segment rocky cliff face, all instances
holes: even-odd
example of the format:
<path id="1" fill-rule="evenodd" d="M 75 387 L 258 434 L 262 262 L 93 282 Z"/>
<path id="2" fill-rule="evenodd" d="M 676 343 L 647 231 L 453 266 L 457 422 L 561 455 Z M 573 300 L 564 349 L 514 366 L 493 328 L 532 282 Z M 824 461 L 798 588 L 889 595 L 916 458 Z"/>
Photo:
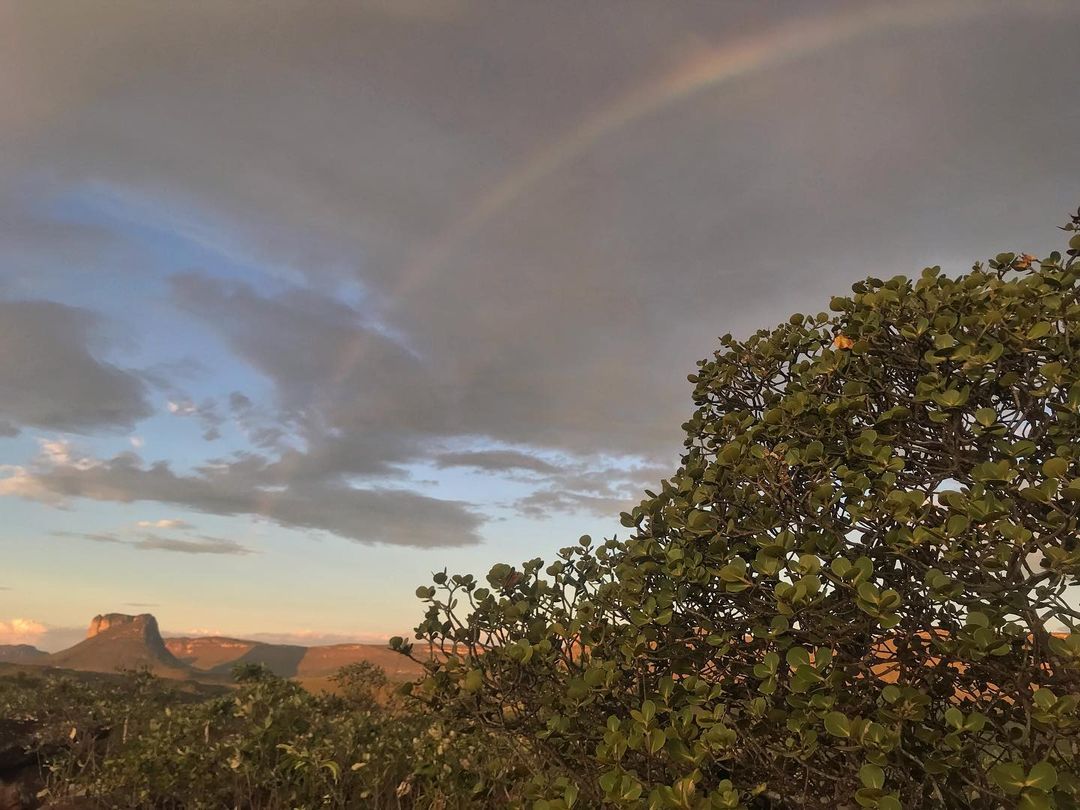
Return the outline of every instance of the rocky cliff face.
<path id="1" fill-rule="evenodd" d="M 146 614 L 132 615 L 116 613 L 96 615 L 92 620 L 86 638 L 92 638 L 108 630 L 121 628 L 125 631 L 124 635 L 142 636 L 150 640 L 156 639 L 160 641 L 160 634 L 156 619 L 152 614 Z"/>

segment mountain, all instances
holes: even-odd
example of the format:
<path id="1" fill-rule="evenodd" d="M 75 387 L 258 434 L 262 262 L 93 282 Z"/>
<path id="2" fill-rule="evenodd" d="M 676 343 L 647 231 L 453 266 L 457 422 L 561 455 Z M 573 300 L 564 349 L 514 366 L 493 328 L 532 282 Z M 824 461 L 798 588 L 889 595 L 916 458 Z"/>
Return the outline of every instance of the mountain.
<path id="1" fill-rule="evenodd" d="M 49 654 L 30 645 L 24 644 L 2 644 L 0 647 L 0 662 L 24 664 L 31 663 L 43 663 L 45 659 L 49 657 Z"/>
<path id="2" fill-rule="evenodd" d="M 280 677 L 293 678 L 317 678 L 332 675 L 343 666 L 362 661 L 369 661 L 381 667 L 391 679 L 400 680 L 416 677 L 421 671 L 419 665 L 383 645 L 367 644 L 344 644 L 310 647 L 296 645 L 274 644 L 224 637 L 180 637 L 166 639 L 165 644 L 170 653 L 180 661 L 200 671 L 227 675 L 235 664 L 254 663 L 263 664 Z"/>
<path id="3" fill-rule="evenodd" d="M 112 613 L 93 617 L 86 639 L 67 649 L 35 662 L 70 669 L 94 672 L 114 672 L 121 668 L 148 668 L 153 674 L 170 678 L 191 678 L 194 673 L 191 667 L 176 659 L 168 650 L 161 636 L 156 619 L 150 614 L 131 615 Z"/>
<path id="4" fill-rule="evenodd" d="M 146 668 L 161 677 L 219 683 L 230 682 L 231 669 L 237 664 L 254 663 L 263 664 L 280 677 L 296 679 L 310 688 L 321 689 L 331 685 L 331 678 L 342 666 L 366 660 L 381 667 L 392 680 L 413 679 L 422 673 L 419 665 L 382 645 L 370 644 L 342 644 L 312 647 L 221 637 L 182 637 L 162 639 L 156 618 L 149 614 L 134 615 L 109 613 L 93 617 L 84 640 L 66 650 L 50 655 L 24 645 L 0 646 L 0 661 L 41 665 L 87 672 L 112 673 L 120 669 Z"/>

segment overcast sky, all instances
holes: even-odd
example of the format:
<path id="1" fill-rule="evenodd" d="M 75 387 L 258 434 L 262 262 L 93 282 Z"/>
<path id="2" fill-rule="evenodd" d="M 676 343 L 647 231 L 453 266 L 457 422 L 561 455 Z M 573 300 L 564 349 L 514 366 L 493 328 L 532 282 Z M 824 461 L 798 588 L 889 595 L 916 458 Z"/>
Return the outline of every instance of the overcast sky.
<path id="1" fill-rule="evenodd" d="M 1003 249 L 1044 253 L 1061 245 L 1059 226 L 1080 201 L 1080 7 L 1074 2 L 707 2 L 400 0 L 304 3 L 0 2 L 0 640 L 62 646 L 99 611 L 155 612 L 165 630 L 328 640 L 381 638 L 411 628 L 422 613 L 411 592 L 435 570 L 484 572 L 493 563 L 550 555 L 582 534 L 617 531 L 617 514 L 678 463 L 681 423 L 691 412 L 687 375 L 724 332 L 742 334 L 824 306 L 859 277 L 914 273 L 933 263 L 953 273 Z"/>

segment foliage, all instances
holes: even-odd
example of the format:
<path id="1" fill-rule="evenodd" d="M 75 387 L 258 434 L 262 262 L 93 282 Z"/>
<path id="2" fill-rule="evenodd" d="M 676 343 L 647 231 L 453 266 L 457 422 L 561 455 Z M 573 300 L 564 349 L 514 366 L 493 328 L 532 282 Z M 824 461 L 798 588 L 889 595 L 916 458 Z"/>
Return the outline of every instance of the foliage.
<path id="1" fill-rule="evenodd" d="M 658 808 L 731 808 L 747 806 L 909 808 L 968 807 L 1080 807 L 1080 636 L 1074 590 L 1080 568 L 1077 528 L 1080 505 L 1080 212 L 1069 225 L 1069 249 L 1043 258 L 1006 253 L 956 279 L 928 267 L 917 280 L 868 278 L 831 302 L 832 315 L 800 315 L 741 341 L 725 335 L 718 351 L 691 375 L 694 403 L 680 469 L 622 519 L 632 536 L 595 545 L 587 536 L 546 569 L 540 560 L 492 567 L 486 587 L 471 576 L 439 574 L 417 594 L 429 607 L 416 636 L 439 652 L 412 693 L 444 716 L 493 728 L 545 767 L 536 808 L 610 805 Z"/>
<path id="2" fill-rule="evenodd" d="M 372 711 L 387 700 L 390 682 L 385 673 L 381 668 L 369 661 L 360 661 L 343 666 L 333 678 L 335 684 L 342 698 L 359 709 Z"/>
<path id="3" fill-rule="evenodd" d="M 208 698 L 204 689 L 193 695 L 145 673 L 133 673 L 124 679 L 62 676 L 0 678 L 0 717 L 34 720 L 38 727 L 36 736 L 46 778 L 43 799 L 55 800 L 84 795 L 103 808 L 463 808 L 504 807 L 515 803 L 514 792 L 525 781 L 512 753 L 487 735 L 468 735 L 438 719 L 369 703 L 359 708 L 350 700 L 330 695 L 314 695 L 256 665 L 236 669 L 237 687 Z M 363 684 L 359 667 L 342 675 L 361 695 L 386 684 L 382 670 L 364 668 L 372 682 Z"/>

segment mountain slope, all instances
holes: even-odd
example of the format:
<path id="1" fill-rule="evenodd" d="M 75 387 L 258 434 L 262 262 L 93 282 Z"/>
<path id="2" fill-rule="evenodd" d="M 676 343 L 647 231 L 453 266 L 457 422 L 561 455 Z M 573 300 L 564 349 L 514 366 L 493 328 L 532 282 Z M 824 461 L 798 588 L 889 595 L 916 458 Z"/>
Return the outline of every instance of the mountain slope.
<path id="1" fill-rule="evenodd" d="M 164 644 L 155 618 L 151 614 L 130 615 L 113 613 L 96 616 L 91 623 L 86 639 L 67 649 L 49 656 L 38 662 L 58 667 L 93 672 L 113 672 L 121 668 L 147 668 L 155 675 L 171 678 L 191 678 L 193 670 L 170 653 Z"/>
<path id="2" fill-rule="evenodd" d="M 30 645 L 24 644 L 4 644 L 0 646 L 0 662 L 25 664 L 30 663 L 43 663 L 49 656 L 49 654 Z"/>
<path id="3" fill-rule="evenodd" d="M 362 661 L 369 661 L 383 668 L 389 677 L 396 680 L 416 677 L 422 671 L 416 663 L 382 645 L 368 644 L 343 644 L 311 647 L 265 643 L 247 640 L 219 637 L 168 638 L 164 645 L 178 659 L 200 671 L 227 674 L 235 664 L 252 663 L 263 664 L 278 676 L 308 678 L 332 675 L 343 666 Z"/>

